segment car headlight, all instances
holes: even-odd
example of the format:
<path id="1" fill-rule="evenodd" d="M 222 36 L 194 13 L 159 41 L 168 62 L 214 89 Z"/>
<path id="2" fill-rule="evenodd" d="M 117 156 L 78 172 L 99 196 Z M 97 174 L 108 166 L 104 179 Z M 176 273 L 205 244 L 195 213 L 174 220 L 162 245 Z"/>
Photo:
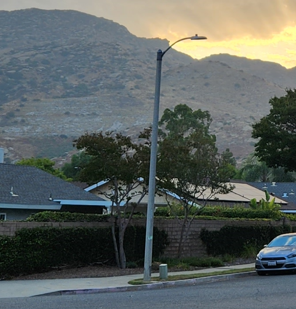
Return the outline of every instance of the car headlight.
<path id="1" fill-rule="evenodd" d="M 287 256 L 288 258 L 292 258 L 296 257 L 296 253 L 292 253 Z"/>

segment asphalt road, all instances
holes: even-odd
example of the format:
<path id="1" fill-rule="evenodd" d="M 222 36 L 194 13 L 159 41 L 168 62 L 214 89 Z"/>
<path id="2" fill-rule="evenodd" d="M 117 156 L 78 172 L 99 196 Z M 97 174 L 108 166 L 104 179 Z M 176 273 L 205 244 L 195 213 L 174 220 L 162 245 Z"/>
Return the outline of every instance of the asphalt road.
<path id="1" fill-rule="evenodd" d="M 46 296 L 27 298 L 1 299 L 0 308 L 19 309 L 92 309 L 125 309 L 129 308 L 146 309 L 175 309 L 179 308 L 222 309 L 242 308 L 246 309 L 253 308 L 259 309 L 263 308 L 274 309 L 294 309 L 296 305 L 296 275 L 278 275 L 274 276 L 251 276 L 238 279 L 238 278 L 227 281 L 203 284 L 192 286 L 130 292 L 126 292 L 91 294 L 87 295 L 85 294 L 69 296 Z"/>

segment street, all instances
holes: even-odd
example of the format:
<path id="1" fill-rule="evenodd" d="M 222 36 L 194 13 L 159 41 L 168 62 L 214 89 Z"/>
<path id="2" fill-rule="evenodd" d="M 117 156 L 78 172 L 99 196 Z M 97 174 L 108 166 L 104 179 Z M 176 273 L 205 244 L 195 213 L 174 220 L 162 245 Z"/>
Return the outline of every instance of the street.
<path id="1" fill-rule="evenodd" d="M 96 308 L 97 309 L 123 309 L 127 308 L 148 309 L 155 309 L 166 308 L 175 309 L 180 308 L 221 309 L 254 308 L 259 309 L 263 308 L 276 309 L 294 309 L 296 300 L 295 285 L 296 275 L 281 275 L 260 277 L 255 275 L 249 277 L 193 286 L 130 292 L 91 294 L 85 294 L 69 296 L 45 296 L 26 298 L 1 299 L 0 308 L 19 309 L 82 309 Z"/>

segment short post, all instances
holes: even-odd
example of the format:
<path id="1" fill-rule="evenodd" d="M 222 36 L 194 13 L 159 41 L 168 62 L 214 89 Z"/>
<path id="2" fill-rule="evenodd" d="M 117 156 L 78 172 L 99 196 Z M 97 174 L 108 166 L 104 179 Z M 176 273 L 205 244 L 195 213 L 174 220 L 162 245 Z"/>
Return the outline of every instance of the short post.
<path id="1" fill-rule="evenodd" d="M 168 277 L 168 271 L 167 264 L 161 264 L 159 265 L 159 269 L 160 279 L 162 280 L 166 280 Z"/>

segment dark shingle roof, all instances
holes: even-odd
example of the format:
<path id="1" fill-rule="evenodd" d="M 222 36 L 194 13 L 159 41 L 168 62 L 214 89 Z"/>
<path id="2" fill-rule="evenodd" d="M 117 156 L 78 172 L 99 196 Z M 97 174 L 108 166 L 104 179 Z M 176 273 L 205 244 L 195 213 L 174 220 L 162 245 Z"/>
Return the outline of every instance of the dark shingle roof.
<path id="1" fill-rule="evenodd" d="M 0 204 L 14 204 L 37 205 L 52 205 L 56 203 L 50 200 L 67 200 L 90 201 L 103 201 L 105 200 L 55 176 L 41 170 L 35 167 L 18 165 L 0 163 Z"/>
<path id="2" fill-rule="evenodd" d="M 288 203 L 287 207 L 281 207 L 287 209 L 292 209 L 296 210 L 296 183 L 292 182 L 272 182 L 274 183 L 266 182 L 247 182 L 251 185 L 263 191 L 267 190 L 270 194 L 288 202 Z"/>

